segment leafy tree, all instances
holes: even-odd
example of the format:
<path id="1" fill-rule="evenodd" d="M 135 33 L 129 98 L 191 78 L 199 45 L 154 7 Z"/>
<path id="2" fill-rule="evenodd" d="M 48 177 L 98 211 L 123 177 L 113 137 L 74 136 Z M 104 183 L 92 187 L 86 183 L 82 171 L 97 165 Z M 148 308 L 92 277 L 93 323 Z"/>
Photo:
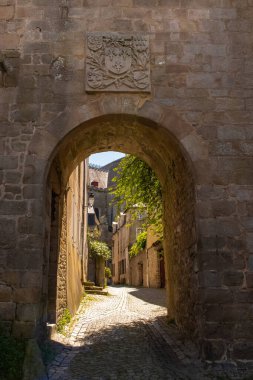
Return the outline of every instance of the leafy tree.
<path id="1" fill-rule="evenodd" d="M 160 182 L 152 169 L 142 160 L 132 155 L 126 155 L 115 169 L 116 175 L 113 179 L 115 185 L 111 188 L 111 192 L 114 196 L 113 202 L 117 204 L 119 210 L 126 209 L 131 209 L 132 220 L 136 219 L 139 213 L 146 213 L 146 226 L 153 225 L 156 232 L 161 239 L 162 237 L 162 194 Z"/>

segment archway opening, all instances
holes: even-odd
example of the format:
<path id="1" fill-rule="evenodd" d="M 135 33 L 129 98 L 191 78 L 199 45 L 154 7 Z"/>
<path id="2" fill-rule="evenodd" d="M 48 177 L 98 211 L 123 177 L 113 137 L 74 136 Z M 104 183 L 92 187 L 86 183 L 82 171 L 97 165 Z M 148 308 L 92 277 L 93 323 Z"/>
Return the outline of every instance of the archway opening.
<path id="1" fill-rule="evenodd" d="M 64 299 L 66 274 L 64 259 L 66 253 L 64 247 L 66 216 L 64 204 L 69 176 L 78 165 L 87 157 L 93 153 L 113 150 L 135 155 L 145 161 L 156 173 L 162 186 L 163 200 L 164 250 L 168 313 L 169 318 L 175 320 L 178 326 L 185 332 L 192 335 L 197 334 L 199 318 L 197 304 L 197 278 L 194 270 L 196 262 L 196 241 L 194 180 L 190 161 L 183 149 L 178 142 L 165 128 L 150 120 L 140 117 L 125 115 L 109 115 L 95 118 L 79 125 L 62 139 L 51 158 L 50 166 L 48 170 L 47 185 L 47 252 L 45 260 L 44 282 L 48 284 L 48 275 L 51 276 L 49 287 L 45 286 L 45 298 L 49 299 L 51 314 L 51 318 L 54 322 L 59 316 L 59 299 Z M 44 319 L 47 319 L 47 312 L 45 307 Z"/>

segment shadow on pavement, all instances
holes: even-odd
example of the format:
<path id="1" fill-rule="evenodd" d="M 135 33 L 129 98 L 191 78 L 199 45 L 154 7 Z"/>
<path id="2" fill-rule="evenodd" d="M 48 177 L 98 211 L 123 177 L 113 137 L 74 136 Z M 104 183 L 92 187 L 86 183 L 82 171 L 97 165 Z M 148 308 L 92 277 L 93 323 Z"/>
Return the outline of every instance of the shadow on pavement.
<path id="1" fill-rule="evenodd" d="M 208 366 L 193 357 L 188 364 L 179 360 L 172 348 L 153 327 L 153 323 L 161 323 L 161 317 L 156 318 L 151 322 L 118 320 L 116 323 L 111 321 L 109 316 L 104 327 L 97 329 L 95 321 L 91 331 L 86 333 L 84 338 L 77 340 L 80 346 L 73 347 L 55 342 L 49 342 L 50 350 L 55 352 L 56 356 L 52 361 L 53 366 L 59 367 L 59 377 L 54 375 L 51 379 L 58 380 L 91 380 L 95 379 L 106 380 L 147 380 L 151 379 L 160 380 L 207 380 L 230 379 L 231 373 L 233 379 L 253 379 L 246 376 L 247 372 L 244 368 L 240 369 L 229 365 L 229 363 L 217 366 L 209 364 Z"/>

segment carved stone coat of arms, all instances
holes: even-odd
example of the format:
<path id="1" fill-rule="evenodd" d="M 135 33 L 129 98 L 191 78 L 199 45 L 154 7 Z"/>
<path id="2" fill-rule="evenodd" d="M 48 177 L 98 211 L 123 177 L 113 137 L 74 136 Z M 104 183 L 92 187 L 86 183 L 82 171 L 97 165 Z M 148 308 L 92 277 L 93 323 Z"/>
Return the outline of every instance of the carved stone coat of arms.
<path id="1" fill-rule="evenodd" d="M 150 71 L 149 48 L 149 41 L 147 36 L 139 35 L 124 35 L 117 33 L 108 33 L 95 32 L 87 34 L 87 47 L 86 70 L 86 91 L 114 91 L 150 92 Z"/>

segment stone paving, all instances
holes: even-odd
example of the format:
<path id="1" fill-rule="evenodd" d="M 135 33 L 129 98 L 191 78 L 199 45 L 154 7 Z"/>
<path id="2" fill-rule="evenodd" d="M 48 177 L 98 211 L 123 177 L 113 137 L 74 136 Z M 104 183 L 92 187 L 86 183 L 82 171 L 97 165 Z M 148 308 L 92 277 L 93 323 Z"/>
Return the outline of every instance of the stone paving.
<path id="1" fill-rule="evenodd" d="M 198 359 L 198 352 L 192 343 L 183 341 L 174 325 L 169 325 L 166 321 L 165 293 L 164 289 L 152 289 L 125 287 L 109 287 L 109 296 L 94 296 L 94 301 L 88 305 L 84 303 L 80 308 L 75 323 L 68 337 L 56 336 L 59 352 L 53 361 L 48 367 L 48 380 L 116 380 L 121 379 L 146 380 L 171 379 L 175 380 L 194 379 L 245 379 L 247 373 L 244 368 L 240 374 L 237 367 L 221 365 L 214 367 L 208 367 Z"/>

